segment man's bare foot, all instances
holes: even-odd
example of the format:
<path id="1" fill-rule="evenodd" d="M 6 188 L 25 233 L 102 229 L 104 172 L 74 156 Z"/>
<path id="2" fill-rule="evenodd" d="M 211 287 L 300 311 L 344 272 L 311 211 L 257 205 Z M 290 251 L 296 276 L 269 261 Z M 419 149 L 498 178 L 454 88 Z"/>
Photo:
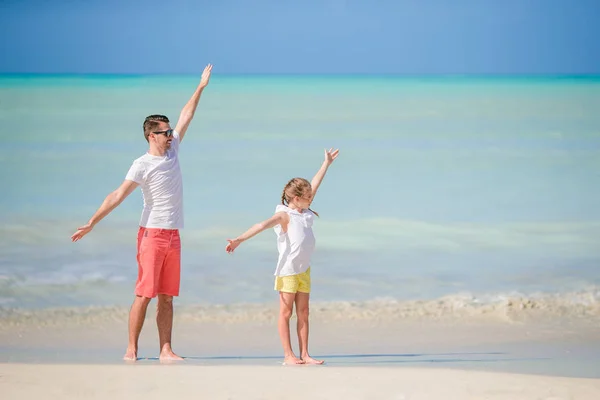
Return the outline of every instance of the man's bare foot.
<path id="1" fill-rule="evenodd" d="M 324 364 L 324 360 L 316 360 L 309 356 L 305 356 L 301 358 L 303 360 L 305 364 L 320 365 Z"/>
<path id="2" fill-rule="evenodd" d="M 177 355 L 172 351 L 162 351 L 159 357 L 160 362 L 161 361 L 180 361 L 184 360 L 183 358 Z"/>
<path id="3" fill-rule="evenodd" d="M 283 365 L 289 365 L 304 364 L 304 361 L 296 357 L 294 356 L 296 355 L 289 355 L 291 356 L 286 356 L 284 359 Z"/>
<path id="4" fill-rule="evenodd" d="M 123 360 L 128 361 L 137 361 L 137 356 L 136 351 L 128 348 L 123 358 Z"/>

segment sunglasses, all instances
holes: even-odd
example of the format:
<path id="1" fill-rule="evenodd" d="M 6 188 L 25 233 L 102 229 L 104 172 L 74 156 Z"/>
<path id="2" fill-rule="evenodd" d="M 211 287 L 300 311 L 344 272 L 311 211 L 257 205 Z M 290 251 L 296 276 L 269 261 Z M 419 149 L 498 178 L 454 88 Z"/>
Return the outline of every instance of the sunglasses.
<path id="1" fill-rule="evenodd" d="M 172 137 L 173 135 L 173 129 L 167 129 L 169 130 L 161 131 L 154 131 L 151 133 L 158 134 L 163 134 L 168 138 Z"/>

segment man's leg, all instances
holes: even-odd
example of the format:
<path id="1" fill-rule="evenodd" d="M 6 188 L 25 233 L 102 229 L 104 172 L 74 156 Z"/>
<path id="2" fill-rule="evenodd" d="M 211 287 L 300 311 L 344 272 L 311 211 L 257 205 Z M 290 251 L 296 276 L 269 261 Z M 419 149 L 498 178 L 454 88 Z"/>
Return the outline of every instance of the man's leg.
<path id="1" fill-rule="evenodd" d="M 166 253 L 168 242 L 161 238 L 160 230 L 148 228 L 140 227 L 138 234 L 137 256 L 138 266 L 138 276 L 135 288 L 136 299 L 135 299 L 130 312 L 129 331 L 129 344 L 126 354 L 124 358 L 129 360 L 137 358 L 138 340 L 146 314 L 147 307 L 153 297 L 157 295 L 159 279 Z"/>
<path id="2" fill-rule="evenodd" d="M 156 317 L 158 329 L 160 346 L 160 360 L 183 360 L 183 358 L 175 354 L 172 349 L 171 344 L 173 317 L 173 296 L 164 295 L 163 293 L 158 295 L 157 313 L 157 317 Z"/>
<path id="3" fill-rule="evenodd" d="M 139 337 L 142 329 L 146 314 L 147 307 L 151 300 L 150 298 L 140 296 L 136 296 L 131 308 L 129 316 L 129 343 L 123 360 L 133 361 L 137 360 L 138 344 Z"/>
<path id="4" fill-rule="evenodd" d="M 180 285 L 181 242 L 179 232 L 169 232 L 169 244 L 160 277 L 157 311 L 157 323 L 159 336 L 160 352 L 159 358 L 164 361 L 183 360 L 183 358 L 175 354 L 172 349 L 173 306 L 173 297 L 179 295 Z"/>

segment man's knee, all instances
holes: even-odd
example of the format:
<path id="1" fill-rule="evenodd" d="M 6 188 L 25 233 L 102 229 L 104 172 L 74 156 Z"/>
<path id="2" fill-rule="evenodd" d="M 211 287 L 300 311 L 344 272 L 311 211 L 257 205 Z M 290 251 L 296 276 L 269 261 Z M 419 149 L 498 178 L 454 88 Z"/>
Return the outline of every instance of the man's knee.
<path id="1" fill-rule="evenodd" d="M 151 301 L 152 299 L 147 297 L 141 296 L 137 295 L 139 296 L 136 296 L 135 302 L 143 306 L 147 306 Z"/>
<path id="2" fill-rule="evenodd" d="M 158 303 L 167 305 L 172 304 L 173 300 L 173 296 L 161 294 L 158 294 Z"/>

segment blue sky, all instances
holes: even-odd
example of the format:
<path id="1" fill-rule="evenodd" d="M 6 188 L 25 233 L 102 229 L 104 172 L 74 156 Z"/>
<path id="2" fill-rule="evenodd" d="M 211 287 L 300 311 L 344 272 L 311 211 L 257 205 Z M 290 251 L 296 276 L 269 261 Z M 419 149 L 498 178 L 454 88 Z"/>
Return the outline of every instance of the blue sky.
<path id="1" fill-rule="evenodd" d="M 360 73 L 449 74 L 559 74 L 600 73 L 600 53 L 597 42 L 600 37 L 600 0 L 268 0 L 126 0 L 80 1 L 0 0 L 0 73 L 197 73 L 207 62 L 212 62 L 220 73 Z"/>

